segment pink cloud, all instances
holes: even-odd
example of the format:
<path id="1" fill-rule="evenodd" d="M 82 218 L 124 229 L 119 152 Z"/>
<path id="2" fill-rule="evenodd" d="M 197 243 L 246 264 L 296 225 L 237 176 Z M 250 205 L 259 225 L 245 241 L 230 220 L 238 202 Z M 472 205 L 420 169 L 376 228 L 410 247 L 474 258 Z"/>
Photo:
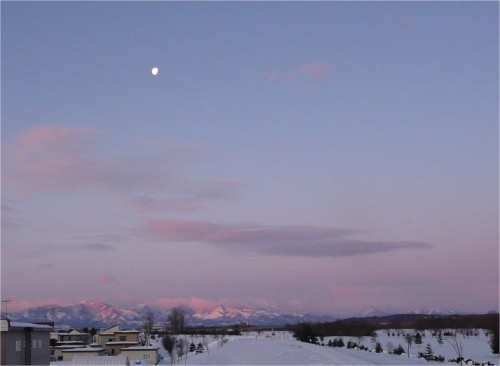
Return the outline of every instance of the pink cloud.
<path id="1" fill-rule="evenodd" d="M 96 129 L 76 127 L 39 126 L 19 134 L 7 147 L 4 157 L 3 179 L 11 193 L 24 195 L 47 192 L 56 192 L 91 188 L 109 191 L 125 196 L 125 203 L 140 213 L 167 211 L 186 213 L 198 211 L 205 200 L 236 199 L 243 184 L 235 181 L 197 181 L 183 175 L 184 168 L 191 163 L 195 156 L 201 156 L 208 147 L 198 144 L 185 144 L 154 140 L 149 149 L 141 148 L 139 154 L 123 153 L 116 154 L 111 147 L 106 147 L 106 154 L 98 154 L 99 149 L 103 147 L 103 141 L 95 138 L 103 134 Z M 143 195 L 137 199 L 133 195 L 139 192 Z M 10 214 L 12 224 L 14 224 L 14 214 Z M 167 197 L 157 197 L 158 192 Z M 11 211 L 7 205 L 3 211 Z"/>
<path id="2" fill-rule="evenodd" d="M 163 199 L 148 197 L 138 197 L 128 201 L 128 204 L 139 213 L 148 213 L 166 211 L 170 211 L 178 213 L 190 213 L 198 211 L 201 207 L 200 203 L 192 199 L 187 198 L 181 199 Z"/>
<path id="3" fill-rule="evenodd" d="M 96 129 L 72 127 L 39 126 L 17 136 L 13 143 L 7 146 L 6 162 L 7 168 L 6 183 L 25 193 L 60 189 L 69 186 L 80 186 L 94 180 L 85 173 L 93 163 L 86 157 L 86 151 L 91 139 L 99 133 Z"/>
<path id="4" fill-rule="evenodd" d="M 175 158 L 153 156 L 149 156 L 145 153 L 139 156 L 120 154 L 118 158 L 113 156 L 113 151 L 108 148 L 106 155 L 96 153 L 101 146 L 96 138 L 100 131 L 88 128 L 72 127 L 40 126 L 20 134 L 8 146 L 6 157 L 6 176 L 9 187 L 22 194 L 52 191 L 71 190 L 85 188 L 96 188 L 128 193 L 132 191 L 164 188 L 171 176 L 177 174 L 182 167 L 175 166 Z"/>
<path id="5" fill-rule="evenodd" d="M 171 308 L 183 306 L 186 306 L 198 312 L 207 311 L 220 304 L 220 303 L 214 300 L 196 297 L 190 297 L 186 298 L 177 298 L 173 299 L 163 298 L 157 299 L 150 303 L 149 304 L 155 305 L 166 308 Z"/>
<path id="6" fill-rule="evenodd" d="M 320 257 L 325 256 L 336 257 L 362 255 L 371 254 L 403 249 L 421 249 L 430 247 L 428 243 L 414 242 L 364 241 L 346 238 L 346 236 L 357 234 L 361 231 L 328 227 L 300 225 L 294 226 L 280 226 L 249 224 L 221 224 L 199 221 L 188 220 L 154 219 L 148 218 L 143 228 L 143 234 L 147 240 L 170 242 L 204 242 L 228 250 L 236 250 L 264 254 L 310 257 Z"/>
<path id="7" fill-rule="evenodd" d="M 312 64 L 308 63 L 300 66 L 297 70 L 297 75 L 303 76 L 310 80 L 317 80 L 324 79 L 328 78 L 331 74 L 331 66 L 327 64 Z"/>
<path id="8" fill-rule="evenodd" d="M 332 69 L 331 65 L 324 63 L 307 63 L 297 66 L 293 71 L 289 72 L 278 73 L 272 72 L 267 75 L 267 79 L 270 81 L 276 81 L 280 82 L 289 83 L 295 81 L 302 80 L 315 81 L 315 82 L 328 80 L 332 73 Z"/>
<path id="9" fill-rule="evenodd" d="M 234 298 L 228 298 L 210 299 L 198 297 L 189 297 L 185 298 L 177 298 L 173 299 L 165 298 L 160 298 L 141 305 L 155 305 L 164 308 L 170 308 L 186 306 L 200 313 L 213 310 L 216 307 L 222 305 L 226 307 L 253 307 L 273 309 L 279 308 L 279 305 L 272 303 L 269 299 L 261 298 L 252 298 L 248 299 Z"/>

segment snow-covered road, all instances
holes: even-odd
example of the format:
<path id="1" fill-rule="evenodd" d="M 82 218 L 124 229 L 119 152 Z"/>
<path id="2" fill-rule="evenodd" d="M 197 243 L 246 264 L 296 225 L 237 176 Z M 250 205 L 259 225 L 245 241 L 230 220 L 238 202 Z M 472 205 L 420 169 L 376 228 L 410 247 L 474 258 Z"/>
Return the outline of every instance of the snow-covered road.
<path id="1" fill-rule="evenodd" d="M 353 350 L 325 347 L 299 342 L 291 338 L 286 339 L 274 338 L 242 338 L 234 337 L 226 344 L 220 348 L 212 346 L 209 353 L 195 354 L 188 354 L 187 365 L 315 365 L 389 365 L 424 364 L 429 365 L 429 363 L 421 359 L 409 358 L 402 356 L 375 353 Z M 169 364 L 168 356 L 161 364 Z"/>

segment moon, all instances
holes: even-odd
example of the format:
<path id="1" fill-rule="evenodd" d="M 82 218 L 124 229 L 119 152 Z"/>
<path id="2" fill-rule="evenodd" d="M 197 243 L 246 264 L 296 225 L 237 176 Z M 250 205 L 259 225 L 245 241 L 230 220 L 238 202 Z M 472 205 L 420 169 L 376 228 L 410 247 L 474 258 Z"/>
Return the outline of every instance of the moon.
<path id="1" fill-rule="evenodd" d="M 153 67 L 151 71 L 152 75 L 155 76 L 159 73 L 159 68 L 157 67 Z"/>

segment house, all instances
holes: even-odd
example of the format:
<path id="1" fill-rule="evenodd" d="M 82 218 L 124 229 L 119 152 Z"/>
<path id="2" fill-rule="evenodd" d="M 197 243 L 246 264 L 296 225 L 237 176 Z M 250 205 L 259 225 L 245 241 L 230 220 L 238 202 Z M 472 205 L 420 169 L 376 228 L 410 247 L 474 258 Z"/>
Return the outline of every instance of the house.
<path id="1" fill-rule="evenodd" d="M 106 354 L 111 355 L 115 355 L 120 354 L 122 349 L 127 347 L 138 346 L 140 345 L 140 339 L 139 334 L 141 333 L 137 330 L 115 330 L 114 333 L 113 341 L 109 341 L 105 343 Z"/>
<path id="2" fill-rule="evenodd" d="M 87 345 L 90 343 L 91 337 L 89 333 L 79 332 L 81 331 L 75 330 L 70 331 L 72 332 L 66 333 L 59 333 L 59 339 L 57 343 L 58 345 L 69 344 L 76 344 Z"/>
<path id="3" fill-rule="evenodd" d="M 139 346 L 143 344 L 140 331 L 136 330 L 121 330 L 117 324 L 111 327 L 99 332 L 94 338 L 93 343 L 89 346 L 94 347 L 104 347 L 107 355 L 116 355 L 120 354 L 122 349 L 128 347 Z"/>
<path id="4" fill-rule="evenodd" d="M 115 331 L 120 331 L 120 327 L 119 325 L 115 325 L 111 327 L 97 333 L 94 337 L 93 341 L 93 345 L 98 345 L 104 347 L 107 342 L 112 342 L 116 341 L 115 336 Z"/>
<path id="5" fill-rule="evenodd" d="M 63 357 L 63 361 L 66 362 L 72 361 L 74 356 L 104 356 L 105 350 L 104 348 L 90 347 L 82 347 L 78 348 L 75 348 L 62 350 Z"/>
<path id="6" fill-rule="evenodd" d="M 71 345 L 65 344 L 63 345 L 58 345 L 54 347 L 53 348 L 54 352 L 53 355 L 55 360 L 62 361 L 63 359 L 63 351 L 70 349 L 81 348 L 82 346 L 83 345 L 75 344 Z"/>
<path id="7" fill-rule="evenodd" d="M 84 366 L 97 365 L 104 365 L 108 366 L 113 365 L 130 366 L 130 363 L 128 357 L 122 355 L 112 356 L 99 356 L 87 355 L 83 356 L 79 355 L 78 356 L 74 356 L 71 362 L 71 365 L 80 365 Z"/>
<path id="8" fill-rule="evenodd" d="M 1 351 L 0 364 L 5 365 L 50 365 L 50 333 L 53 329 L 50 325 L 31 323 L 14 322 L 9 319 L 2 317 L 0 327 L 0 347 Z"/>
<path id="9" fill-rule="evenodd" d="M 152 346 L 134 346 L 130 347 L 121 349 L 121 354 L 128 357 L 132 364 L 136 361 L 141 361 L 141 364 L 157 365 L 160 361 L 159 354 L 159 348 Z"/>
<path id="10" fill-rule="evenodd" d="M 138 342 L 126 341 L 121 341 L 116 342 L 107 342 L 106 345 L 106 354 L 109 355 L 117 355 L 121 353 L 122 349 L 129 347 L 138 346 Z"/>

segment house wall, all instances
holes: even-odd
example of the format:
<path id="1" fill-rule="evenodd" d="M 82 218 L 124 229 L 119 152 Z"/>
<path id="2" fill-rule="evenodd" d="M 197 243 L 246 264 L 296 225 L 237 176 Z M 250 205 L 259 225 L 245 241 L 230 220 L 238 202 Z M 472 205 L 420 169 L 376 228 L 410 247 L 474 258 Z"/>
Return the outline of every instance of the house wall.
<path id="1" fill-rule="evenodd" d="M 63 361 L 65 362 L 69 362 L 73 360 L 73 357 L 78 356 L 100 356 L 104 355 L 104 351 L 102 350 L 91 351 L 86 351 L 78 352 L 74 351 L 68 352 L 69 351 L 63 352 Z"/>
<path id="2" fill-rule="evenodd" d="M 124 341 L 129 342 L 139 342 L 139 333 L 137 332 L 130 333 L 128 332 L 115 332 L 115 341 L 120 342 Z"/>
<path id="3" fill-rule="evenodd" d="M 121 354 L 128 356 L 129 360 L 131 360 L 131 364 L 135 360 L 141 360 L 143 364 L 144 363 L 147 364 L 154 365 L 158 364 L 159 361 L 158 350 L 129 350 L 125 348 L 121 349 Z"/>
<path id="4" fill-rule="evenodd" d="M 37 331 L 36 329 L 32 330 L 28 328 L 10 328 L 9 331 L 1 332 L 1 345 L 2 349 L 1 356 L 1 365 L 50 365 L 50 333 L 46 331 Z"/>
<path id="5" fill-rule="evenodd" d="M 66 342 L 73 341 L 82 342 L 83 345 L 86 345 L 90 343 L 90 338 L 91 340 L 90 334 L 86 333 L 82 333 L 78 334 L 60 334 L 59 338 L 60 342 Z"/>
<path id="6" fill-rule="evenodd" d="M 25 338 L 23 329 L 18 330 L 12 330 L 1 332 L 1 344 L 2 348 L 1 359 L 1 365 L 25 365 Z"/>
<path id="7" fill-rule="evenodd" d="M 106 346 L 106 353 L 109 355 L 115 355 L 120 354 L 122 349 L 124 348 L 133 347 L 137 347 L 139 343 L 135 342 L 114 342 L 112 343 L 107 343 Z"/>
<path id="8" fill-rule="evenodd" d="M 114 333 L 102 333 L 104 334 L 100 334 L 97 336 L 96 343 L 104 347 L 105 346 L 107 342 L 115 342 L 116 340 L 116 336 L 115 338 Z"/>
<path id="9" fill-rule="evenodd" d="M 50 333 L 46 331 L 37 331 L 35 328 L 31 333 L 31 364 L 36 365 L 50 365 Z M 25 345 L 28 346 L 28 344 Z"/>
<path id="10" fill-rule="evenodd" d="M 54 356 L 56 359 L 57 360 L 62 360 L 63 354 L 63 350 L 78 348 L 83 347 L 80 345 L 76 345 L 70 346 L 72 345 L 68 345 L 66 346 L 58 346 L 54 347 Z"/>

